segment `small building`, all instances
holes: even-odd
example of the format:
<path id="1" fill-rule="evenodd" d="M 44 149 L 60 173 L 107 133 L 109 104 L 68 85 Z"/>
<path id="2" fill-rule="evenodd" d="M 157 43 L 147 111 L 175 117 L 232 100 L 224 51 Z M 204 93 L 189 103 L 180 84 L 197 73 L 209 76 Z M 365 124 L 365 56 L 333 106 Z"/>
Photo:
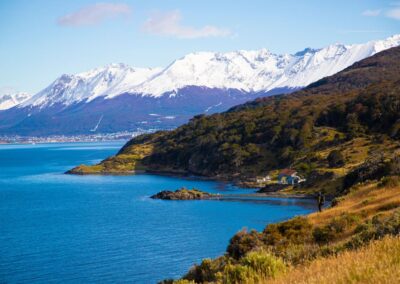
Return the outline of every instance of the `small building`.
<path id="1" fill-rule="evenodd" d="M 260 176 L 256 178 L 256 182 L 259 183 L 266 183 L 271 181 L 271 177 L 268 175 L 266 176 Z"/>
<path id="2" fill-rule="evenodd" d="M 283 184 L 294 185 L 299 184 L 306 181 L 306 180 L 297 175 L 297 171 L 296 171 L 292 169 L 285 169 L 281 171 L 278 176 L 278 182 L 279 184 Z"/>

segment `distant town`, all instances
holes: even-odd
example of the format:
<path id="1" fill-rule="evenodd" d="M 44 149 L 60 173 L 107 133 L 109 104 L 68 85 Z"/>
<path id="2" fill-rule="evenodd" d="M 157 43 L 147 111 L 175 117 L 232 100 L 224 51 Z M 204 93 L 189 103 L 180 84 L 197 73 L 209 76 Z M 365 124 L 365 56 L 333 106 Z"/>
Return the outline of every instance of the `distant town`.
<path id="1" fill-rule="evenodd" d="M 128 140 L 141 134 L 154 132 L 159 129 L 148 129 L 150 130 L 127 131 L 112 133 L 102 133 L 79 135 L 63 135 L 41 136 L 31 136 L 9 135 L 0 135 L 0 144 L 25 144 L 48 143 L 75 142 L 96 142 L 107 141 L 124 140 Z"/>

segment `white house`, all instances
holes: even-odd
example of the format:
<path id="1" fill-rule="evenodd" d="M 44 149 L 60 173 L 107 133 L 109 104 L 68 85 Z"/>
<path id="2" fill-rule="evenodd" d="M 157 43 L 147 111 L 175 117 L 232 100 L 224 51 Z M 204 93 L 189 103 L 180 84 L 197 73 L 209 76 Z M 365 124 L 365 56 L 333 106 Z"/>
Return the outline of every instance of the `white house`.
<path id="1" fill-rule="evenodd" d="M 288 184 L 292 185 L 299 184 L 306 181 L 306 180 L 297 175 L 297 171 L 290 169 L 285 169 L 281 171 L 278 176 L 278 183 L 281 184 Z"/>

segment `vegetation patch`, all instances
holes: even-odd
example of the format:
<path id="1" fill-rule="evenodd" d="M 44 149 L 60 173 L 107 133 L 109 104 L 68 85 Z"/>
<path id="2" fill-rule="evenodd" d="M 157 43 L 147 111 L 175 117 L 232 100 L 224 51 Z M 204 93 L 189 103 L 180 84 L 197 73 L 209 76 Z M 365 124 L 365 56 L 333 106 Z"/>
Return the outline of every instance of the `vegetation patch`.
<path id="1" fill-rule="evenodd" d="M 153 147 L 151 144 L 140 144 L 130 146 L 128 151 L 121 152 L 115 156 L 108 158 L 104 160 L 99 164 L 90 166 L 86 165 L 81 165 L 76 167 L 72 169 L 67 172 L 69 174 L 114 174 L 132 173 L 144 171 L 148 168 L 142 163 L 143 158 L 151 154 Z"/>
<path id="2" fill-rule="evenodd" d="M 293 268 L 286 274 L 281 274 L 276 280 L 271 280 L 267 283 L 298 283 L 324 283 L 328 284 L 335 283 L 372 283 L 397 283 L 400 278 L 400 241 L 399 237 L 386 237 L 381 240 L 373 242 L 365 247 L 355 251 L 348 251 L 326 258 L 320 258 L 308 264 Z"/>
<path id="3" fill-rule="evenodd" d="M 213 197 L 216 197 L 218 195 L 211 194 L 194 188 L 192 189 L 182 188 L 175 191 L 167 191 L 169 190 L 162 191 L 156 194 L 151 196 L 150 198 L 154 199 L 171 200 L 194 200 L 209 199 Z"/>

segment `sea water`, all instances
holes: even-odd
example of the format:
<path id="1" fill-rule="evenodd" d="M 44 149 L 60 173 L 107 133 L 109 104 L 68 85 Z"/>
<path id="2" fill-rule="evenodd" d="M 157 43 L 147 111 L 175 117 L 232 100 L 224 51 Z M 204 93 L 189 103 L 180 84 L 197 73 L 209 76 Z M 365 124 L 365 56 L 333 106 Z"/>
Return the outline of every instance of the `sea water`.
<path id="1" fill-rule="evenodd" d="M 268 223 L 284 220 L 297 215 L 306 214 L 314 210 L 312 203 L 302 200 L 268 198 L 221 201 L 215 200 L 183 201 L 171 201 L 153 200 L 148 197 L 164 189 L 174 190 L 184 186 L 190 188 L 194 187 L 208 192 L 224 194 L 235 193 L 251 193 L 255 190 L 239 188 L 230 184 L 191 178 L 183 178 L 142 174 L 126 176 L 83 176 L 65 175 L 65 171 L 79 164 L 92 164 L 116 153 L 124 142 L 104 142 L 100 143 L 70 143 L 23 145 L 0 145 L 0 282 L 13 283 L 119 283 L 155 283 L 161 279 L 181 277 L 194 263 L 198 263 L 204 258 L 216 257 L 224 253 L 230 238 L 242 228 L 262 230 Z"/>

